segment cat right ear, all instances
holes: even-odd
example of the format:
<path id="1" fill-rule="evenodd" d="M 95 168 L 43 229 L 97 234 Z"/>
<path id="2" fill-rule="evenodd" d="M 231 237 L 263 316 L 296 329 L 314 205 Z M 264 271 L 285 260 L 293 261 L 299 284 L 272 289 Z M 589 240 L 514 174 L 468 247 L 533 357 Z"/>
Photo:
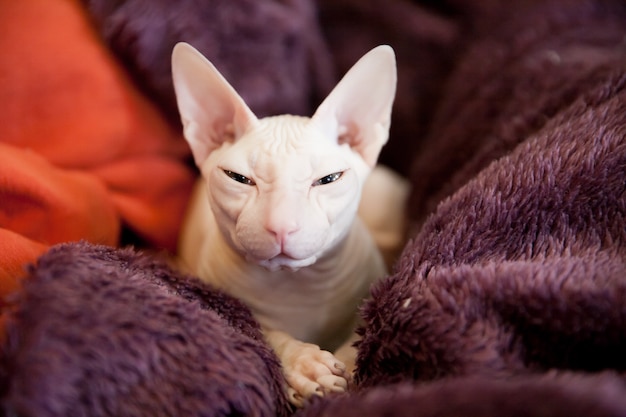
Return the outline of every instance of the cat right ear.
<path id="1" fill-rule="evenodd" d="M 190 146 L 196 164 L 200 167 L 212 151 L 222 145 L 225 141 L 234 140 L 241 136 L 250 126 L 259 121 L 243 100 L 213 65 L 198 51 L 189 44 L 180 42 L 174 47 L 172 55 L 172 74 L 177 103 L 183 126 L 183 133 Z"/>

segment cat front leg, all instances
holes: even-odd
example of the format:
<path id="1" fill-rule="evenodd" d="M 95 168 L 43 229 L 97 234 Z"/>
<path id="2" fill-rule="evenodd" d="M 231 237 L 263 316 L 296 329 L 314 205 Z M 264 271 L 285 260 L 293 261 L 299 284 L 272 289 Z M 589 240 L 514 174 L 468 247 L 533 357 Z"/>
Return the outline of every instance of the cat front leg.
<path id="1" fill-rule="evenodd" d="M 335 392 L 346 392 L 348 383 L 349 374 L 346 370 L 346 366 L 331 353 L 323 350 L 318 345 L 298 341 L 285 332 L 273 330 L 265 330 L 265 337 L 280 359 L 283 367 L 283 371 L 288 385 L 287 389 L 289 402 L 298 407 L 303 407 L 313 395 L 323 396 L 328 393 Z"/>

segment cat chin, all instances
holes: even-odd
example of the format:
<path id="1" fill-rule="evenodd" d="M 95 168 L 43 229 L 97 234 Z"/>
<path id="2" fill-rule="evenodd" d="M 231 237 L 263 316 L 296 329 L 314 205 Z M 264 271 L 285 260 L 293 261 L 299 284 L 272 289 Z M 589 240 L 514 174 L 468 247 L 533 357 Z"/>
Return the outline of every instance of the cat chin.
<path id="1" fill-rule="evenodd" d="M 302 268 L 307 267 L 315 263 L 317 259 L 316 255 L 308 258 L 302 259 L 296 259 L 283 255 L 279 255 L 267 260 L 253 260 L 253 262 L 262 267 L 272 272 L 282 270 L 286 270 L 290 271 L 295 272 Z"/>

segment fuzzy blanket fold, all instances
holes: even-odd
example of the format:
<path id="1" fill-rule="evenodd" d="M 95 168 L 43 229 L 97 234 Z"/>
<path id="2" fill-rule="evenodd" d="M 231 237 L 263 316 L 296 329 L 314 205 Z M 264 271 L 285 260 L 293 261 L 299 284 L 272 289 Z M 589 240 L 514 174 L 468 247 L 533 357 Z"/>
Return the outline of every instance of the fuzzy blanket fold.
<path id="1" fill-rule="evenodd" d="M 404 383 L 378 387 L 360 392 L 347 397 L 316 401 L 306 409 L 296 415 L 299 417 L 328 417 L 332 416 L 353 417 L 378 417 L 382 416 L 405 417 L 446 417 L 467 416 L 471 417 L 500 416 L 512 417 L 579 416 L 624 416 L 626 408 L 622 380 L 612 375 L 602 375 L 587 377 L 572 374 L 558 375 L 547 374 L 542 376 L 527 376 L 506 380 L 476 377 L 466 377 L 447 379 L 420 385 Z"/>
<path id="2" fill-rule="evenodd" d="M 81 243 L 59 245 L 40 258 L 25 280 L 23 289 L 15 298 L 0 362 L 2 414 L 20 416 L 209 416 L 222 415 L 277 416 L 286 415 L 288 408 L 282 389 L 283 380 L 278 359 L 264 342 L 258 325 L 246 308 L 237 300 L 172 270 L 161 262 L 131 250 L 122 250 Z"/>
<path id="3" fill-rule="evenodd" d="M 375 286 L 363 312 L 365 319 L 357 364 L 357 385 L 363 389 L 406 380 L 425 382 L 449 378 L 486 377 L 506 381 L 525 375 L 540 376 L 548 372 L 574 372 L 578 378 L 593 380 L 595 372 L 608 371 L 621 375 L 626 367 L 622 352 L 626 346 L 626 127 L 626 56 L 623 46 L 626 9 L 620 2 L 570 2 L 525 2 L 512 12 L 510 3 L 499 19 L 482 28 L 456 65 L 426 142 L 429 146 L 416 158 L 412 176 L 413 189 L 410 214 L 418 232 L 408 243 L 392 275 Z M 562 415 L 573 395 L 551 400 L 564 407 L 550 415 Z M 615 378 L 610 389 L 626 393 L 621 378 Z M 605 410 L 597 415 L 625 415 L 623 404 L 618 412 Z M 540 404 L 526 415 L 540 415 Z M 567 378 L 557 382 L 567 388 Z"/>
<path id="4" fill-rule="evenodd" d="M 165 123 L 156 106 L 140 94 L 99 38 L 87 15 L 77 0 L 15 2 L 10 0 L 0 0 L 1 51 L 0 66 L 0 297 L 17 288 L 24 264 L 31 262 L 53 244 L 84 239 L 95 243 L 118 245 L 126 235 L 153 248 L 175 250 L 179 226 L 195 176 L 186 164 L 189 152 L 180 134 Z"/>

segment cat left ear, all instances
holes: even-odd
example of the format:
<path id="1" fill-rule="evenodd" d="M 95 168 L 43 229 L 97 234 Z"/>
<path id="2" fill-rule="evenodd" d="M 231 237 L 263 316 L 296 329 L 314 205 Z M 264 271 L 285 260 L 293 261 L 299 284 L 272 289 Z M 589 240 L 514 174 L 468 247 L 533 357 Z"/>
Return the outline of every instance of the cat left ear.
<path id="1" fill-rule="evenodd" d="M 362 57 L 346 74 L 319 107 L 312 118 L 312 122 L 328 136 L 338 138 L 339 143 L 348 143 L 364 160 L 371 168 L 375 165 L 382 146 L 388 141 L 392 106 L 395 94 L 397 80 L 395 55 L 391 46 L 383 45 L 373 49 Z"/>
<path id="2" fill-rule="evenodd" d="M 196 164 L 200 166 L 212 151 L 222 145 L 225 141 L 234 140 L 242 135 L 250 126 L 259 121 L 243 100 L 213 65 L 198 51 L 190 45 L 185 43 L 178 43 L 174 48 L 172 56 L 172 72 L 174 88 L 184 130 L 184 135 L 191 148 Z"/>

